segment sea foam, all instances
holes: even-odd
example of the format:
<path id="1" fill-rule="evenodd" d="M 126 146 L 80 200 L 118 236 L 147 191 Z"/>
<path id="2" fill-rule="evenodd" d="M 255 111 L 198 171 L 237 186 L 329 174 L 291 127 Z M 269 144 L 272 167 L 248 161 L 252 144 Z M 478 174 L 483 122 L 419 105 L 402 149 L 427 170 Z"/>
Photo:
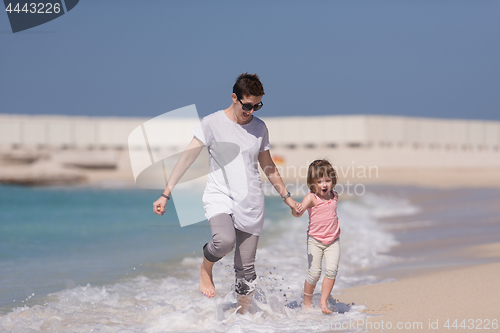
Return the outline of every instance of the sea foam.
<path id="1" fill-rule="evenodd" d="M 258 276 L 258 286 L 247 314 L 237 314 L 231 253 L 214 265 L 214 274 L 217 296 L 211 300 L 202 296 L 198 288 L 198 268 L 202 258 L 187 257 L 172 265 L 168 275 L 162 278 L 140 276 L 121 280 L 115 283 L 102 286 L 79 286 L 50 294 L 43 305 L 19 307 L 0 318 L 0 329 L 13 332 L 203 332 L 305 332 L 331 330 L 349 326 L 345 323 L 366 319 L 365 306 L 341 303 L 334 299 L 339 289 L 364 284 L 380 282 L 376 277 L 364 274 L 364 270 L 387 264 L 397 259 L 387 254 L 390 248 L 397 244 L 395 237 L 383 229 L 378 219 L 382 217 L 411 214 L 417 210 L 406 201 L 382 197 L 368 193 L 354 200 L 341 201 L 337 209 L 342 231 L 341 237 L 342 257 L 333 296 L 329 300 L 330 306 L 337 311 L 329 316 L 322 315 L 318 308 L 320 288 L 318 287 L 313 298 L 314 309 L 306 310 L 301 307 L 303 282 L 307 273 L 306 235 L 307 217 L 297 219 L 287 215 L 281 218 L 268 220 L 264 231 L 267 236 L 260 244 L 257 252 L 256 265 Z M 348 328 L 343 332 L 357 332 L 357 328 Z"/>

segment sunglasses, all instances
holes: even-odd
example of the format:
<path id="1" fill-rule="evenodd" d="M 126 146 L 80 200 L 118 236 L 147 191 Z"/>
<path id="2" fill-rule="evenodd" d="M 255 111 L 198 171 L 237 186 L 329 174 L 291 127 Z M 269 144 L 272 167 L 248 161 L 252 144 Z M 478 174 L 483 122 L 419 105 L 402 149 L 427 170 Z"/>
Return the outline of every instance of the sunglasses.
<path id="1" fill-rule="evenodd" d="M 242 109 L 245 111 L 249 111 L 253 109 L 255 111 L 257 111 L 262 108 L 263 104 L 262 101 L 259 103 L 254 105 L 250 104 L 243 104 L 239 98 L 238 99 L 238 100 L 242 106 Z"/>

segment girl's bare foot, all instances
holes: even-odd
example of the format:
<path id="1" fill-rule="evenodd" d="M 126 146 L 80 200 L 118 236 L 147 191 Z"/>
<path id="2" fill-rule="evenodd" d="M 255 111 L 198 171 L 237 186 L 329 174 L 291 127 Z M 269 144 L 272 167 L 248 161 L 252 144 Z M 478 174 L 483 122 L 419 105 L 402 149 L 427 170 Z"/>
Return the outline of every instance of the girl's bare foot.
<path id="1" fill-rule="evenodd" d="M 212 271 L 213 263 L 204 258 L 204 260 L 199 269 L 199 288 L 203 295 L 209 298 L 215 297 L 215 287 L 213 283 Z"/>
<path id="2" fill-rule="evenodd" d="M 327 304 L 327 301 L 330 296 L 332 290 L 335 282 L 335 279 L 331 279 L 326 277 L 323 280 L 322 285 L 322 289 L 320 301 L 320 307 L 323 313 L 326 314 L 330 314 L 333 312 L 328 308 Z"/>
<path id="3" fill-rule="evenodd" d="M 314 295 L 310 294 L 305 294 L 304 292 L 304 297 L 303 304 L 305 308 L 311 308 L 312 300 L 312 296 Z"/>
<path id="4" fill-rule="evenodd" d="M 303 302 L 304 308 L 311 308 L 312 300 L 313 295 L 314 291 L 316 285 L 312 285 L 305 280 L 304 285 L 304 293 L 303 291 L 304 296 L 304 300 Z"/>
<path id="5" fill-rule="evenodd" d="M 333 312 L 328 308 L 327 304 L 320 304 L 320 308 L 321 308 L 323 314 L 330 314 Z"/>

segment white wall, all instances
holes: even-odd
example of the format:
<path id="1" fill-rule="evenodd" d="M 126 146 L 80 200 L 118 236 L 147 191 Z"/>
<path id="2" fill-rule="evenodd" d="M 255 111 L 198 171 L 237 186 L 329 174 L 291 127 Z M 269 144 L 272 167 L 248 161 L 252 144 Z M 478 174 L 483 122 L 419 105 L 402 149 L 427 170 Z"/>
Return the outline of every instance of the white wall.
<path id="1" fill-rule="evenodd" d="M 319 146 L 333 144 L 341 146 L 349 144 L 429 148 L 433 146 L 455 148 L 484 149 L 500 148 L 500 122 L 484 121 L 385 116 L 326 116 L 263 118 L 269 128 L 271 143 L 277 146 L 293 145 L 300 146 L 311 144 Z M 0 146 L 9 147 L 16 145 L 32 147 L 43 146 L 57 147 L 70 146 L 87 148 L 92 147 L 127 147 L 129 134 L 137 127 L 148 122 L 147 118 L 45 116 L 4 115 L 0 116 Z M 197 119 L 170 119 L 164 124 L 169 138 L 168 142 L 161 136 L 149 139 L 152 148 L 182 148 L 192 136 L 191 132 L 184 129 L 196 126 Z M 154 126 L 162 126 L 159 122 Z"/>
<path id="2" fill-rule="evenodd" d="M 276 145 L 284 145 L 289 144 L 302 145 L 310 143 L 321 145 L 333 144 L 342 145 L 358 144 L 363 145 L 373 145 L 390 147 L 443 148 L 466 148 L 475 149 L 500 147 L 500 122 L 486 121 L 424 118 L 389 116 L 326 116 L 318 117 L 263 118 L 268 126 L 272 143 Z"/>

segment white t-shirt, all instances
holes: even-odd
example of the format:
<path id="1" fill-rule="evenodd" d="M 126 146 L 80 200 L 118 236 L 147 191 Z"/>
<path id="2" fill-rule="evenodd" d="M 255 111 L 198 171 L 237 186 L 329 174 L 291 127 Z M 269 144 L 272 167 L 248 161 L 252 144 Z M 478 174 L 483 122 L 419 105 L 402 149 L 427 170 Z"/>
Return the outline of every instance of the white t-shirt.
<path id="1" fill-rule="evenodd" d="M 204 117 L 201 122 L 193 131 L 194 136 L 201 140 L 207 148 L 209 153 L 209 172 L 203 198 L 206 219 L 222 213 L 233 214 L 236 229 L 259 236 L 262 230 L 264 221 L 264 196 L 260 181 L 258 157 L 259 153 L 270 149 L 267 127 L 263 121 L 254 116 L 250 123 L 244 125 L 240 125 L 234 122 L 221 110 Z"/>

